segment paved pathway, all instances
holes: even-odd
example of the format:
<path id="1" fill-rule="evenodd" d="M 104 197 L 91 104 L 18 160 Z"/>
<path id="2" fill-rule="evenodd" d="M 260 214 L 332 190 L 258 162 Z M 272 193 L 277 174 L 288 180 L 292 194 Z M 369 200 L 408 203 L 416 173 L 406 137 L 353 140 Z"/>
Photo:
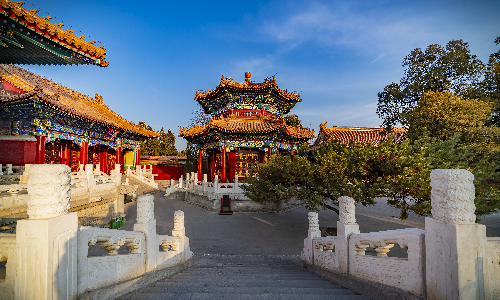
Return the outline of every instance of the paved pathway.
<path id="1" fill-rule="evenodd" d="M 307 215 L 308 211 L 304 207 L 299 207 L 280 213 L 235 213 L 231 215 L 220 215 L 175 199 L 167 199 L 163 197 L 164 191 L 155 194 L 155 214 L 158 234 L 170 235 L 173 228 L 173 215 L 176 210 L 182 210 L 185 214 L 186 235 L 189 236 L 191 249 L 196 254 L 258 255 L 300 255 L 303 245 L 303 240 L 307 236 L 308 222 Z M 356 207 L 356 218 L 362 232 L 379 231 L 412 227 L 424 229 L 424 218 L 411 214 L 408 220 L 400 220 L 398 210 L 387 205 L 383 199 L 377 199 L 378 205 L 371 207 Z M 483 218 L 483 223 L 487 225 L 488 236 L 500 236 L 500 218 L 498 214 Z M 319 212 L 320 227 L 336 227 L 338 216 L 334 211 L 324 210 Z M 136 201 L 124 205 L 127 216 L 125 224 L 121 229 L 132 230 L 136 219 Z"/>

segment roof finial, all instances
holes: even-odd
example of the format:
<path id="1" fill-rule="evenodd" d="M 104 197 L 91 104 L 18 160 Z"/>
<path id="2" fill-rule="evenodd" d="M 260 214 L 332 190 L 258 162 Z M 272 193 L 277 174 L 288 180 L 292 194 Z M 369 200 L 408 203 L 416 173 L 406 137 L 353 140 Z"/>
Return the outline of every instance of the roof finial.
<path id="1" fill-rule="evenodd" d="M 245 72 L 245 80 L 246 82 L 250 82 L 251 74 L 250 72 Z"/>

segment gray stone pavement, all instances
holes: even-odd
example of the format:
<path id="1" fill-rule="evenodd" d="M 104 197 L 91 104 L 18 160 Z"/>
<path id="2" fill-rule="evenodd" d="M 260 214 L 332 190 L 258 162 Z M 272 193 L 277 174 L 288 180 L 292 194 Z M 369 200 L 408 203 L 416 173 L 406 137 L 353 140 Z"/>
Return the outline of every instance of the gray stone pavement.
<path id="1" fill-rule="evenodd" d="M 297 207 L 281 213 L 247 213 L 241 212 L 230 215 L 221 215 L 186 203 L 177 199 L 165 199 L 163 191 L 155 195 L 155 214 L 158 234 L 170 235 L 173 228 L 173 218 L 175 210 L 182 210 L 185 214 L 186 235 L 189 236 L 191 249 L 196 254 L 256 255 L 299 255 L 303 247 L 303 241 L 307 234 L 308 225 L 307 210 L 302 207 Z M 384 199 L 378 198 L 376 206 L 356 208 L 356 218 L 362 232 L 382 231 L 412 227 L 424 229 L 424 217 L 412 215 L 406 220 L 400 220 L 398 210 L 387 205 Z M 500 214 L 484 217 L 482 223 L 487 225 L 487 236 L 500 236 Z M 126 221 L 121 230 L 133 230 L 133 225 L 136 220 L 136 201 L 125 204 Z M 335 227 L 339 217 L 334 211 L 324 210 L 319 212 L 320 227 Z"/>

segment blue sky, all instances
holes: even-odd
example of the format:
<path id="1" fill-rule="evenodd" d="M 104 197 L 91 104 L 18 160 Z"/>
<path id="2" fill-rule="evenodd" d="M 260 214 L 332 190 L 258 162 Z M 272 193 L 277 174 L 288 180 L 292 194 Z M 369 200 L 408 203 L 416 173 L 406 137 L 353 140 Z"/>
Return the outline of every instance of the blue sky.
<path id="1" fill-rule="evenodd" d="M 92 97 L 96 93 L 103 95 L 104 103 L 119 114 L 134 123 L 145 122 L 156 130 L 171 129 L 177 137 L 179 126 L 186 127 L 192 112 L 199 105 L 193 100 L 195 91 L 213 89 L 220 83 L 221 74 L 243 83 L 245 72 L 252 72 L 252 81 L 261 82 L 266 77 L 275 75 L 280 88 L 301 92 L 302 101 L 291 112 L 298 115 L 304 125 L 318 132 L 320 122 L 327 121 L 329 126 L 357 126 L 378 127 L 382 122 L 376 115 L 377 95 L 389 83 L 399 81 L 403 74 L 402 60 L 414 48 L 425 48 L 431 44 L 444 44 L 453 39 L 462 39 L 469 43 L 471 52 L 484 61 L 500 47 L 492 43 L 500 33 L 500 1 L 155 1 L 94 1 L 33 0 L 25 2 L 25 9 L 38 8 L 40 16 L 51 15 L 53 23 L 65 23 L 64 29 L 76 29 L 75 35 L 85 35 L 87 41 L 95 40 L 107 48 L 107 60 L 111 64 L 106 68 L 91 66 L 22 66 L 29 70 Z M 186 143 L 182 138 L 176 137 L 177 150 L 184 150 Z"/>

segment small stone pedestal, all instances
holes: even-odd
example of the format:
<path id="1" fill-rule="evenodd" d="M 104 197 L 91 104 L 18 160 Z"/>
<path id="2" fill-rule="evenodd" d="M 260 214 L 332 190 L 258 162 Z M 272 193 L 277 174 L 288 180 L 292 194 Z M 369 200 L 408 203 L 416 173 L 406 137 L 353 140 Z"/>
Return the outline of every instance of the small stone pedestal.
<path id="1" fill-rule="evenodd" d="M 17 224 L 16 244 L 17 250 L 17 271 L 15 283 L 15 299 L 75 299 L 77 292 L 77 241 L 78 219 L 76 212 L 68 214 L 70 194 L 70 168 L 65 165 L 32 165 L 29 172 L 28 187 L 29 198 L 28 205 L 28 211 L 29 219 L 19 220 Z"/>
<path id="2" fill-rule="evenodd" d="M 427 293 L 427 299 L 485 299 L 484 280 L 484 272 L 487 268 L 485 259 L 486 249 L 486 226 L 475 223 L 474 205 L 475 191 L 473 182 L 474 176 L 468 170 L 432 170 L 431 175 L 431 192 L 432 216 L 425 219 L 426 271 Z"/>

